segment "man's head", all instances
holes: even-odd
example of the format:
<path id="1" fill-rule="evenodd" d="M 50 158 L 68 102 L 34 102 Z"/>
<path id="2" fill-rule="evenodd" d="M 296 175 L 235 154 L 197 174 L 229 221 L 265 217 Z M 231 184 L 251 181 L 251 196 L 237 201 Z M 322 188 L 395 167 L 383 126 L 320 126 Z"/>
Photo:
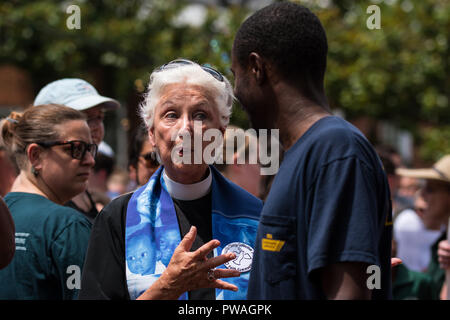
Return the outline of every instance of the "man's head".
<path id="1" fill-rule="evenodd" d="M 243 23 L 236 34 L 233 47 L 232 69 L 235 74 L 235 94 L 251 115 L 253 109 L 257 107 L 264 98 L 261 93 L 260 101 L 256 101 L 254 97 L 256 93 L 252 84 L 263 85 L 267 77 L 271 77 L 270 81 L 282 81 L 289 82 L 296 86 L 305 97 L 323 106 L 322 95 L 324 94 L 323 83 L 326 66 L 326 59 L 328 47 L 325 31 L 317 17 L 309 10 L 303 6 L 287 2 L 279 2 L 268 6 L 256 12 Z M 247 92 L 250 86 L 251 92 Z"/>
<path id="2" fill-rule="evenodd" d="M 103 139 L 104 135 L 103 114 L 105 109 L 114 109 L 119 107 L 119 103 L 113 99 L 99 95 L 96 89 L 90 84 L 82 79 L 72 78 L 67 78 L 52 82 L 43 87 L 37 95 L 33 104 L 35 106 L 47 104 L 58 104 L 67 106 L 80 111 L 86 114 L 88 123 L 93 141 L 98 145 Z"/>
<path id="3" fill-rule="evenodd" d="M 420 169 L 406 169 L 400 168 L 395 172 L 402 176 L 420 179 L 425 179 L 425 185 L 422 190 L 422 195 L 427 204 L 427 208 L 425 212 L 432 219 L 439 220 L 442 224 L 447 223 L 450 213 L 450 155 L 445 155 L 430 168 Z"/>

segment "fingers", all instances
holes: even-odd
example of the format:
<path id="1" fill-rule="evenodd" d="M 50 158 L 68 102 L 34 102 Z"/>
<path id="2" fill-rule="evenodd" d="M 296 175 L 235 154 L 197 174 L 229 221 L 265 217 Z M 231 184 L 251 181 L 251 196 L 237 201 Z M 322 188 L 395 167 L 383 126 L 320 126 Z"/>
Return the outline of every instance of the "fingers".
<path id="1" fill-rule="evenodd" d="M 398 258 L 394 258 L 396 257 L 392 258 L 391 259 L 391 268 L 396 266 L 402 264 L 402 260 Z"/>
<path id="2" fill-rule="evenodd" d="M 438 245 L 439 250 L 443 252 L 444 253 L 448 254 L 450 257 L 450 242 L 449 244 L 448 240 L 443 240 L 439 242 L 439 247 Z"/>
<path id="3" fill-rule="evenodd" d="M 213 283 L 213 287 L 216 288 L 225 290 L 238 291 L 238 287 L 234 285 L 224 281 L 220 280 L 215 280 Z"/>
<path id="4" fill-rule="evenodd" d="M 223 278 L 239 277 L 240 276 L 240 272 L 236 270 L 232 269 L 214 269 L 213 272 L 214 276 L 216 279 Z"/>
<path id="5" fill-rule="evenodd" d="M 439 243 L 437 254 L 438 252 L 438 260 L 441 268 L 444 269 L 450 269 L 450 243 L 446 240 L 444 240 Z"/>
<path id="6" fill-rule="evenodd" d="M 198 259 L 204 260 L 205 257 L 212 251 L 220 245 L 220 241 L 216 240 L 212 240 L 207 243 L 203 245 L 198 249 L 194 252 L 194 257 Z"/>
<path id="7" fill-rule="evenodd" d="M 236 255 L 233 253 L 227 253 L 216 257 L 211 258 L 206 261 L 205 260 L 204 267 L 206 269 L 212 269 L 225 263 L 236 258 Z"/>
<path id="8" fill-rule="evenodd" d="M 178 247 L 185 251 L 190 251 L 195 240 L 197 234 L 197 230 L 195 226 L 192 226 L 189 231 L 183 238 L 180 243 Z"/>

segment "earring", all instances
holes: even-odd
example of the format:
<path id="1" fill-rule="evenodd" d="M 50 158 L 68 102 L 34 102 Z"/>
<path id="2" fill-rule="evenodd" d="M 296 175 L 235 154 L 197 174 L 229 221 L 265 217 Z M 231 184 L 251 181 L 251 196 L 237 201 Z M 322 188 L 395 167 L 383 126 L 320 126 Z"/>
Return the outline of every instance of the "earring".
<path id="1" fill-rule="evenodd" d="M 31 168 L 31 170 L 32 174 L 36 177 L 37 177 L 39 173 L 33 165 Z"/>

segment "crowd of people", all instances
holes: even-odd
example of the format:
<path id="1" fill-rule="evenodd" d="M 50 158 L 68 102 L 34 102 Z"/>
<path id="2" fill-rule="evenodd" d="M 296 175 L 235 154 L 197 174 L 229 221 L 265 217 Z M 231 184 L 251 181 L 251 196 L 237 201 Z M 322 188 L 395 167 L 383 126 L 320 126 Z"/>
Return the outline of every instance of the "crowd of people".
<path id="1" fill-rule="evenodd" d="M 428 169 L 408 169 L 403 167 L 392 148 L 374 148 L 358 129 L 343 119 L 332 114 L 325 95 L 324 84 L 328 46 L 325 32 L 318 18 L 304 6 L 281 1 L 261 9 L 245 20 L 236 34 L 232 51 L 233 88 L 228 79 L 214 68 L 185 59 L 175 59 L 153 70 L 143 102 L 139 109 L 142 122 L 131 135 L 128 168 L 117 168 L 114 150 L 104 143 L 104 113 L 119 108 L 119 102 L 99 94 L 93 86 L 82 79 L 68 78 L 51 82 L 40 90 L 32 106 L 21 112 L 13 112 L 1 122 L 0 164 L 1 184 L 0 215 L 0 299 L 143 299 L 236 300 L 251 299 L 446 299 L 445 270 L 450 268 L 450 245 L 446 239 L 450 207 L 450 155 L 445 156 Z M 259 138 L 248 133 L 242 141 L 226 135 L 227 128 L 240 129 L 229 125 L 233 102 L 238 99 L 256 129 L 278 129 L 282 160 L 277 175 L 261 176 L 261 164 L 249 162 L 251 148 Z M 223 134 L 222 154 L 231 153 L 231 163 L 196 162 L 196 149 L 185 149 L 186 135 L 195 139 L 197 123 L 201 134 L 213 129 Z M 377 265 L 381 271 L 379 288 L 372 289 L 367 286 L 367 267 Z M 211 142 L 202 140 L 200 149 L 202 156 Z M 398 257 L 404 262 L 400 265 L 391 257 Z"/>

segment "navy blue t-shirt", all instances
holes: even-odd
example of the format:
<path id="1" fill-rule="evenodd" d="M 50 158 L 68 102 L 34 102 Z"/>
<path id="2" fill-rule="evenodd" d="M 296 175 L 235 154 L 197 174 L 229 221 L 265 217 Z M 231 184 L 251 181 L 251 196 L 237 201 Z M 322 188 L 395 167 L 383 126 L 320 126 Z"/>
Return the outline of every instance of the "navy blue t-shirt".
<path id="1" fill-rule="evenodd" d="M 248 299 L 324 299 L 325 295 L 319 278 L 314 272 L 321 268 L 339 262 L 359 262 L 379 266 L 381 270 L 381 288 L 372 290 L 372 299 L 391 299 L 391 274 L 390 270 L 392 222 L 390 194 L 386 176 L 379 158 L 370 144 L 359 130 L 343 119 L 333 116 L 328 116 L 316 122 L 287 152 L 273 183 L 261 215 L 250 279 L 248 294 Z M 374 273 L 370 271 L 368 278 Z"/>

